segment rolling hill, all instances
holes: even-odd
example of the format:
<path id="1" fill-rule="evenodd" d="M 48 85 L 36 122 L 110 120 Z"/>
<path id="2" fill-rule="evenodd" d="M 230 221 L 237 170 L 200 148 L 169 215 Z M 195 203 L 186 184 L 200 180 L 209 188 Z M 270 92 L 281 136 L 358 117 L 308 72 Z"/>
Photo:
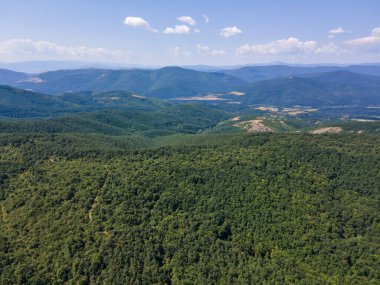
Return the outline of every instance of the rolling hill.
<path id="1" fill-rule="evenodd" d="M 183 104 L 165 107 L 159 110 L 108 110 L 93 112 L 66 115 L 58 118 L 31 120 L 0 120 L 0 133 L 7 133 L 90 133 L 108 135 L 126 135 L 137 134 L 149 137 L 179 133 L 196 133 L 202 130 L 213 126 L 230 116 L 227 112 L 213 107 L 199 104 Z"/>
<path id="2" fill-rule="evenodd" d="M 26 90 L 0 85 L 0 116 L 5 117 L 23 118 L 38 117 L 52 117 L 68 113 L 83 112 L 90 112 L 102 110 L 156 110 L 171 105 L 161 100 L 152 98 L 147 98 L 123 91 L 97 92 L 64 93 L 58 96 L 54 96 L 37 93 Z"/>
<path id="3" fill-rule="evenodd" d="M 0 85 L 0 117 L 14 117 L 18 118 L 23 117 L 38 117 L 53 116 L 59 113 L 65 112 L 65 110 L 74 110 L 75 106 L 56 97 L 33 92 L 8 86 Z"/>
<path id="4" fill-rule="evenodd" d="M 5 85 L 13 85 L 17 84 L 20 81 L 26 80 L 29 76 L 27 74 L 20 72 L 16 72 L 11 70 L 5 69 L 0 69 L 0 84 Z"/>

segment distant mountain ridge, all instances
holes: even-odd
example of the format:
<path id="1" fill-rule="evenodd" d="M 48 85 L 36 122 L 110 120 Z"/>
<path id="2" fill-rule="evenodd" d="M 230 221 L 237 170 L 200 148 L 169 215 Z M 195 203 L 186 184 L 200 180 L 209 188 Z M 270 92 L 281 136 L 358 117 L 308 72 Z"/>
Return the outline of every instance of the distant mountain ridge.
<path id="1" fill-rule="evenodd" d="M 16 80 L 11 83 L 2 83 L 2 79 L 0 76 L 0 84 L 5 84 L 24 89 L 29 89 L 34 91 L 52 95 L 57 95 L 66 92 L 95 91 L 107 91 L 120 90 L 137 93 L 151 97 L 164 98 L 169 98 L 190 96 L 194 96 L 211 92 L 222 92 L 241 87 L 246 85 L 246 82 L 233 76 L 215 72 L 203 72 L 175 67 L 166 67 L 158 70 L 142 70 L 138 69 L 132 70 L 85 69 L 53 71 L 27 77 L 26 79 Z"/>
<path id="2" fill-rule="evenodd" d="M 225 74 L 231 75 L 246 81 L 250 82 L 254 82 L 264 80 L 279 78 L 279 77 L 296 76 L 308 74 L 324 73 L 338 71 L 347 71 L 367 75 L 376 76 L 380 76 L 380 65 L 361 65 L 339 66 L 300 66 L 278 65 L 270 65 L 268 66 L 251 66 L 243 67 L 236 69 L 223 70 L 219 71 Z"/>
<path id="3" fill-rule="evenodd" d="M 291 76 L 300 76 L 339 71 L 346 71 L 374 76 L 380 76 L 380 65 L 328 66 L 300 66 L 278 65 L 270 65 L 268 66 L 249 66 L 233 69 L 215 71 L 212 67 L 196 66 L 192 69 L 179 67 L 166 67 L 154 70 L 148 69 L 121 69 L 117 70 L 111 69 L 94 69 L 90 68 L 52 71 L 32 75 L 8 70 L 0 69 L 0 84 L 17 87 L 51 95 L 57 95 L 66 92 L 93 91 L 106 91 L 121 90 L 138 93 L 149 97 L 166 98 L 171 98 L 204 95 L 208 93 L 215 93 L 231 91 L 245 88 L 249 83 Z M 203 69 L 202 72 L 195 69 Z"/>
<path id="4" fill-rule="evenodd" d="M 318 107 L 325 106 L 350 105 L 364 106 L 373 105 L 380 105 L 380 77 L 369 76 L 345 71 L 330 72 L 305 76 L 291 76 L 262 81 L 253 83 L 246 91 L 246 96 L 242 96 L 242 102 L 245 105 L 258 104 L 291 107 L 296 105 Z"/>

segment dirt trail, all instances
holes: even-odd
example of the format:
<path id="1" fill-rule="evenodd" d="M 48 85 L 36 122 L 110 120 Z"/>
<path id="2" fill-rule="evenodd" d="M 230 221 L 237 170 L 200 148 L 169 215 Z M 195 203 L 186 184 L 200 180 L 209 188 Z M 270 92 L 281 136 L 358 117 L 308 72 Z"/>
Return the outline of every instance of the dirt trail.
<path id="1" fill-rule="evenodd" d="M 93 218 L 92 215 L 92 211 L 94 210 L 98 203 L 98 198 L 100 197 L 96 196 L 89 212 L 88 213 L 88 217 L 91 222 Z"/>
<path id="2" fill-rule="evenodd" d="M 88 213 L 88 218 L 90 221 L 90 223 L 93 219 L 92 212 L 99 203 L 99 195 L 96 195 L 96 196 L 93 201 L 91 208 Z M 101 186 L 99 190 L 103 189 L 105 187 L 107 179 L 108 179 L 109 173 L 108 165 L 105 165 L 106 173 L 106 175 L 104 181 Z"/>

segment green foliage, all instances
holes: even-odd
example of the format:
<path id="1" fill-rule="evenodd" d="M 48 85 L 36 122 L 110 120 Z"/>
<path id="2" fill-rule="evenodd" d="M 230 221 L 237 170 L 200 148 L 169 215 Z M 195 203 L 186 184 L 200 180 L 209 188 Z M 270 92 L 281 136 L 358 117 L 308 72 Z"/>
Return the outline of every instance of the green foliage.
<path id="1" fill-rule="evenodd" d="M 99 135 L 41 134 L 3 134 L 0 138 L 0 284 L 378 284 L 380 280 L 380 182 L 379 164 L 380 158 L 380 141 L 378 137 L 363 135 L 326 135 L 322 136 L 286 134 L 265 134 L 175 135 L 146 141 L 139 146 L 127 145 L 134 137 L 108 137 Z"/>
<path id="2" fill-rule="evenodd" d="M 196 133 L 215 125 L 220 121 L 228 117 L 228 113 L 216 108 L 195 104 L 183 104 L 162 108 L 156 111 L 135 110 L 103 111 L 70 115 L 52 119 L 36 120 L 7 120 L 0 121 L 0 132 L 5 133 L 92 133 L 110 135 L 145 134 L 150 137 L 155 136 L 179 133 Z"/>

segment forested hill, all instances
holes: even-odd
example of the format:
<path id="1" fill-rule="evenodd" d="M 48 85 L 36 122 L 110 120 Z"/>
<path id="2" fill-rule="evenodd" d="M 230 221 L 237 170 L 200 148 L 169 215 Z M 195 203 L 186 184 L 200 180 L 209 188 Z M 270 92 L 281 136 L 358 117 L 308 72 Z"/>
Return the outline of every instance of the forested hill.
<path id="1" fill-rule="evenodd" d="M 26 135 L 4 134 L 0 138 L 0 284 L 378 284 L 380 280 L 380 213 L 379 138 L 365 135 L 276 135 L 272 134 L 250 135 L 204 135 L 185 141 L 171 139 L 170 144 L 159 148 L 133 149 L 127 146 L 124 141 L 98 136 L 31 134 Z"/>
<path id="2" fill-rule="evenodd" d="M 92 133 L 110 135 L 121 135 L 142 134 L 149 136 L 165 135 L 179 133 L 196 133 L 208 128 L 212 127 L 224 120 L 228 119 L 231 115 L 224 111 L 213 107 L 190 103 L 179 105 L 169 106 L 156 110 L 107 110 L 94 112 L 65 115 L 57 118 L 45 119 L 23 120 L 0 120 L 0 133 L 7 133 Z"/>
<path id="3" fill-rule="evenodd" d="M 48 117 L 54 117 L 65 114 L 83 112 L 91 112 L 103 110 L 138 110 L 153 111 L 172 105 L 157 99 L 149 98 L 123 91 L 93 92 L 65 93 L 59 96 L 52 96 L 33 92 L 26 90 L 0 85 L 0 117 L 25 118 Z"/>

